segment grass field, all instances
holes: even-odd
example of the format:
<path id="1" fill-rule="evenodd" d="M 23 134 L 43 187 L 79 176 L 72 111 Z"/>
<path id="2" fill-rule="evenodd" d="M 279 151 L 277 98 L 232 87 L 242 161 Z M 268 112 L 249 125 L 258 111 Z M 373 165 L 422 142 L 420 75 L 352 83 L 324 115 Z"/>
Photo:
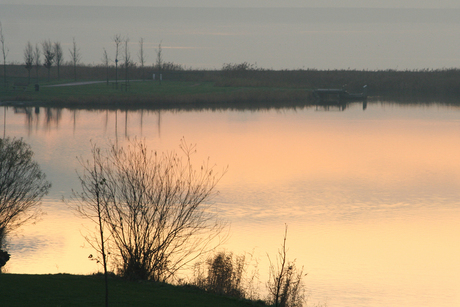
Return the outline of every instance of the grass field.
<path id="1" fill-rule="evenodd" d="M 169 104 L 177 105 L 192 104 L 220 103 L 270 101 L 279 101 L 308 100 L 311 95 L 310 91 L 302 89 L 290 88 L 262 87 L 245 87 L 215 86 L 213 82 L 166 81 L 161 84 L 151 81 L 130 81 L 126 89 L 126 83 L 120 81 L 117 88 L 115 82 L 106 83 L 78 84 L 71 86 L 52 86 L 56 83 L 48 83 L 40 84 L 39 91 L 36 91 L 34 85 L 30 84 L 25 90 L 0 90 L 0 99 L 3 103 L 32 102 L 36 105 L 59 107 L 91 106 L 98 107 L 113 105 L 136 106 L 148 107 Z"/>
<path id="2" fill-rule="evenodd" d="M 0 274 L 0 306 L 5 307 L 27 306 L 42 307 L 55 307 L 59 306 L 72 307 L 104 306 L 105 289 L 103 275 L 70 275 L 66 274 L 46 275 Z M 112 277 L 109 281 L 109 306 L 132 306 L 141 307 L 146 306 L 165 307 L 170 306 L 211 307 L 264 306 L 254 302 L 213 295 L 189 286 L 174 286 L 166 284 L 149 282 L 132 282 L 120 278 Z"/>

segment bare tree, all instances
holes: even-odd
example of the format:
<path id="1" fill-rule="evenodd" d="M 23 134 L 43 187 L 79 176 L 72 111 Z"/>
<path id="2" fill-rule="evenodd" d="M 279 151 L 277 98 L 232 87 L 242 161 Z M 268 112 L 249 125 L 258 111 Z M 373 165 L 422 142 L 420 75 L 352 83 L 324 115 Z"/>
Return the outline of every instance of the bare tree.
<path id="1" fill-rule="evenodd" d="M 2 247 L 4 236 L 25 223 L 38 216 L 40 212 L 38 208 L 42 197 L 47 194 L 51 186 L 42 172 L 37 162 L 33 161 L 33 153 L 29 145 L 25 143 L 22 139 L 16 139 L 4 138 L 0 140 L 0 249 Z"/>
<path id="2" fill-rule="evenodd" d="M 44 64 L 43 62 L 44 67 L 48 69 L 48 83 L 50 80 L 50 71 L 53 64 L 54 63 L 55 55 L 53 47 L 53 45 L 49 39 L 47 40 L 45 40 L 42 44 L 43 53 L 44 57 Z"/>
<path id="3" fill-rule="evenodd" d="M 60 67 L 63 62 L 63 52 L 61 44 L 58 40 L 57 42 L 54 43 L 54 47 L 55 61 L 57 69 L 58 81 L 60 78 Z"/>
<path id="4" fill-rule="evenodd" d="M 34 61 L 34 50 L 32 45 L 29 40 L 24 50 L 24 66 L 28 72 L 28 83 L 30 83 L 30 74 L 33 67 Z"/>
<path id="5" fill-rule="evenodd" d="M 6 58 L 9 52 L 9 50 L 5 45 L 5 39 L 3 33 L 3 29 L 1 21 L 0 23 L 0 40 L 2 53 L 3 59 L 3 73 L 4 85 L 5 89 L 7 86 L 7 82 L 6 63 Z"/>
<path id="6" fill-rule="evenodd" d="M 106 235 L 104 232 L 106 230 L 107 226 L 104 220 L 104 208 L 101 188 L 105 183 L 105 179 L 103 173 L 103 167 L 98 160 L 101 154 L 100 150 L 94 143 L 92 146 L 92 160 L 90 161 L 78 160 L 84 169 L 84 173 L 80 178 L 82 188 L 82 192 L 79 193 L 74 191 L 74 196 L 80 203 L 76 208 L 77 212 L 83 217 L 92 221 L 98 226 L 98 233 L 95 235 L 90 237 L 86 237 L 87 242 L 99 253 L 102 258 L 102 262 L 105 280 L 105 306 L 108 307 L 109 303 L 108 272 L 107 266 Z"/>
<path id="7" fill-rule="evenodd" d="M 182 141 L 180 146 L 183 156 L 173 152 L 160 154 L 148 150 L 144 142 L 135 140 L 125 148 L 119 148 L 115 145 L 104 151 L 94 145 L 92 152 L 92 161 L 82 161 L 83 173 L 79 175 L 83 192 L 79 194 L 81 202 L 78 208 L 83 217 L 90 217 L 102 229 L 110 234 L 111 241 L 116 250 L 110 254 L 115 255 L 120 264 L 119 273 L 127 278 L 165 281 L 173 277 L 177 271 L 201 254 L 215 247 L 224 224 L 219 222 L 206 203 L 214 193 L 215 187 L 225 171 L 220 174 L 214 172 L 214 167 L 207 162 L 197 169 L 192 166 L 192 154 L 196 151 L 195 146 L 189 145 Z M 105 239 L 101 235 L 94 246 L 101 247 Z"/>
<path id="8" fill-rule="evenodd" d="M 36 77 L 38 83 L 38 77 L 39 79 L 38 72 L 41 66 L 41 54 L 40 49 L 37 43 L 35 46 L 34 55 L 33 53 L 34 59 L 34 64 L 36 72 Z"/>
<path id="9" fill-rule="evenodd" d="M 109 60 L 108 54 L 105 48 L 103 48 L 103 58 L 102 58 L 104 65 L 106 69 L 106 75 L 107 85 L 109 85 L 109 64 L 110 58 Z"/>
<path id="10" fill-rule="evenodd" d="M 116 34 L 113 38 L 113 39 L 115 46 L 115 57 L 116 79 L 115 84 L 116 82 L 116 87 L 118 90 L 118 60 L 119 48 L 122 41 L 122 38 L 120 34 Z"/>
<path id="11" fill-rule="evenodd" d="M 142 80 L 145 81 L 145 66 L 146 56 L 144 52 L 144 40 L 142 37 L 139 41 L 139 51 L 138 55 L 140 66 L 141 64 L 142 76 Z"/>
<path id="12" fill-rule="evenodd" d="M 161 86 L 162 78 L 162 68 L 163 62 L 162 49 L 161 45 L 162 43 L 160 42 L 157 50 L 156 51 L 157 57 L 156 64 L 158 72 L 159 78 L 159 83 Z"/>
<path id="13" fill-rule="evenodd" d="M 267 302 L 269 305 L 277 307 L 299 307 L 303 306 L 304 298 L 304 287 L 302 282 L 303 272 L 303 266 L 299 272 L 296 267 L 295 261 L 288 261 L 287 256 L 286 242 L 287 238 L 287 224 L 286 226 L 282 248 L 278 251 L 277 264 L 273 264 L 269 258 L 270 263 L 269 272 L 270 276 L 267 285 L 269 291 L 269 295 Z"/>
<path id="14" fill-rule="evenodd" d="M 81 54 L 80 50 L 77 46 L 76 41 L 74 36 L 73 41 L 72 49 L 69 49 L 69 50 L 71 57 L 71 61 L 73 65 L 74 69 L 74 79 L 76 82 L 77 78 L 77 66 L 79 63 L 81 59 Z"/>
<path id="15" fill-rule="evenodd" d="M 131 59 L 131 55 L 129 51 L 129 38 L 127 37 L 124 41 L 124 58 L 123 56 L 124 61 L 125 75 L 125 91 L 129 90 L 128 89 L 129 79 L 129 68 L 131 65 L 132 64 Z"/>

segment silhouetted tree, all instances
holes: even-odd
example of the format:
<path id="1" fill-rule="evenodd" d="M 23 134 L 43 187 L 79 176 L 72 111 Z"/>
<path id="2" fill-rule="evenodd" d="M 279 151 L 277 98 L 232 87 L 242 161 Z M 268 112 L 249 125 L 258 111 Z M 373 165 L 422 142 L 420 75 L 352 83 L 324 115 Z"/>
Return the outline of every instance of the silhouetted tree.
<path id="1" fill-rule="evenodd" d="M 156 51 L 157 57 L 156 64 L 158 71 L 159 83 L 161 86 L 162 78 L 162 71 L 163 59 L 162 52 L 161 41 L 160 43 L 157 50 Z"/>
<path id="2" fill-rule="evenodd" d="M 115 56 L 116 80 L 116 87 L 118 90 L 118 61 L 119 47 L 122 41 L 122 38 L 120 34 L 116 34 L 113 38 L 113 39 L 115 46 Z"/>
<path id="3" fill-rule="evenodd" d="M 7 82 L 6 63 L 6 58 L 9 52 L 9 50 L 6 46 L 5 43 L 5 39 L 4 37 L 2 24 L 0 21 L 0 41 L 3 59 L 3 73 L 4 85 L 5 89 L 7 86 Z"/>
<path id="4" fill-rule="evenodd" d="M 51 185 L 46 179 L 45 175 L 41 170 L 37 162 L 33 161 L 33 153 L 29 145 L 25 143 L 22 139 L 16 139 L 4 138 L 0 140 L 0 244 L 3 244 L 3 239 L 8 233 L 34 218 L 40 213 L 39 206 L 42 197 L 48 193 Z"/>
<path id="5" fill-rule="evenodd" d="M 102 244 L 109 237 L 117 250 L 110 254 L 118 258 L 120 275 L 133 279 L 146 279 L 165 282 L 187 263 L 214 246 L 223 226 L 209 210 L 209 206 L 205 203 L 213 195 L 214 188 L 223 174 L 216 174 L 213 167 L 206 163 L 196 170 L 192 164 L 192 155 L 195 151 L 195 146 L 189 145 L 182 141 L 181 146 L 183 156 L 173 153 L 160 154 L 149 151 L 143 141 L 133 141 L 125 148 L 114 145 L 104 151 L 93 145 L 91 161 L 80 160 L 83 167 L 83 173 L 79 175 L 83 192 L 78 194 L 81 201 L 78 209 L 84 217 L 89 217 L 104 231 L 109 232 L 110 236 L 92 237 L 98 242 L 93 244 L 102 254 Z"/>
<path id="6" fill-rule="evenodd" d="M 103 169 L 98 160 L 100 157 L 100 149 L 93 144 L 92 147 L 92 161 L 85 161 L 80 158 L 80 162 L 84 169 L 84 173 L 80 178 L 82 188 L 82 192 L 79 193 L 74 191 L 74 195 L 79 203 L 79 204 L 76 208 L 77 212 L 84 218 L 88 219 L 95 223 L 98 227 L 98 233 L 93 237 L 86 237 L 87 242 L 101 255 L 105 281 L 105 303 L 106 307 L 109 305 L 108 271 L 107 266 L 108 259 L 107 258 L 106 242 L 107 238 L 104 232 L 106 230 L 107 226 L 104 220 L 104 207 L 102 193 L 102 188 L 104 185 L 106 180 L 103 176 Z"/>
<path id="7" fill-rule="evenodd" d="M 109 85 L 109 59 L 108 54 L 105 48 L 103 48 L 103 58 L 102 58 L 104 65 L 106 69 L 106 77 L 107 85 Z"/>
<path id="8" fill-rule="evenodd" d="M 129 44 L 129 38 L 127 37 L 124 42 L 124 54 L 125 82 L 125 91 L 129 90 L 128 89 L 129 79 L 129 69 L 132 64 L 130 50 L 129 52 L 129 47 L 128 42 Z"/>
<path id="9" fill-rule="evenodd" d="M 57 71 L 58 81 L 60 78 L 60 67 L 63 62 L 63 52 L 62 48 L 61 43 L 57 41 L 57 42 L 54 43 L 54 47 L 55 61 L 57 69 Z"/>
<path id="10" fill-rule="evenodd" d="M 69 50 L 71 57 L 71 61 L 73 65 L 74 69 L 74 80 L 77 81 L 77 66 L 79 63 L 81 59 L 81 54 L 80 50 L 77 46 L 77 44 L 74 36 L 73 40 L 73 44 L 71 49 L 69 49 Z"/>
<path id="11" fill-rule="evenodd" d="M 34 61 L 34 50 L 32 45 L 29 40 L 24 50 L 24 62 L 25 68 L 28 72 L 28 83 L 30 83 L 30 74 L 33 67 Z"/>
<path id="12" fill-rule="evenodd" d="M 144 41 L 142 37 L 139 41 L 139 51 L 138 55 L 139 61 L 141 67 L 142 75 L 142 80 L 145 81 L 145 66 L 146 56 L 144 52 Z"/>
<path id="13" fill-rule="evenodd" d="M 41 54 L 40 49 L 37 43 L 35 46 L 34 55 L 33 53 L 34 59 L 34 64 L 36 72 L 36 77 L 38 83 L 38 77 L 39 79 L 38 72 L 41 66 Z"/>
<path id="14" fill-rule="evenodd" d="M 50 71 L 53 64 L 54 63 L 55 55 L 53 48 L 53 45 L 49 39 L 47 40 L 45 40 L 42 44 L 43 53 L 44 57 L 44 64 L 43 62 L 44 67 L 48 69 L 48 83 L 50 80 Z"/>

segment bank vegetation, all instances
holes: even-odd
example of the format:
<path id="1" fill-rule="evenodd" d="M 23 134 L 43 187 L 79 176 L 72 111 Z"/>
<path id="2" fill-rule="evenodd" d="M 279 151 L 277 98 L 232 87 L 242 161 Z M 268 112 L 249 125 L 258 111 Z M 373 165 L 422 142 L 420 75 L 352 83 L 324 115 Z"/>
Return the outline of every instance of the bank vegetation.
<path id="1" fill-rule="evenodd" d="M 0 87 L 0 102 L 32 102 L 38 104 L 59 107 L 104 107 L 115 106 L 132 107 L 211 106 L 217 104 L 236 105 L 240 103 L 285 103 L 300 102 L 304 104 L 312 104 L 316 102 L 310 91 L 319 88 L 343 88 L 351 92 L 361 92 L 363 85 L 367 85 L 369 97 L 397 97 L 408 100 L 456 99 L 460 94 L 460 69 L 420 70 L 384 70 L 380 71 L 358 70 L 318 70 L 310 69 L 288 70 L 271 70 L 259 68 L 249 63 L 231 64 L 224 64 L 221 69 L 211 70 L 199 70 L 189 69 L 174 63 L 159 63 L 149 66 L 140 66 L 132 63 L 125 67 L 121 65 L 117 68 L 107 62 L 106 65 L 87 65 L 68 62 L 60 65 L 59 70 L 55 67 L 34 70 L 31 77 L 24 64 L 6 65 L 7 76 L 3 78 L 4 83 Z M 74 82 L 86 81 L 101 82 L 96 84 L 82 84 L 78 86 L 48 87 L 60 84 Z"/>

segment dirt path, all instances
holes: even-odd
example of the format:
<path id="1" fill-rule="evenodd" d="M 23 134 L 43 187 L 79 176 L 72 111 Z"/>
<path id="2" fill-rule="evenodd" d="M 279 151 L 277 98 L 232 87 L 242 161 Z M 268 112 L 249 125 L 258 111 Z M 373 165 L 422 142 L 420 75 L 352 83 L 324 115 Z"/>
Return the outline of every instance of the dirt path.
<path id="1" fill-rule="evenodd" d="M 108 81 L 85 81 L 83 82 L 74 82 L 62 84 L 50 85 L 45 85 L 41 87 L 56 87 L 71 86 L 86 85 L 102 83 L 106 83 Z M 125 83 L 125 80 L 118 80 L 118 83 Z M 132 82 L 141 81 L 143 80 L 129 80 L 129 82 Z M 108 82 L 113 83 L 116 81 L 111 80 Z"/>

